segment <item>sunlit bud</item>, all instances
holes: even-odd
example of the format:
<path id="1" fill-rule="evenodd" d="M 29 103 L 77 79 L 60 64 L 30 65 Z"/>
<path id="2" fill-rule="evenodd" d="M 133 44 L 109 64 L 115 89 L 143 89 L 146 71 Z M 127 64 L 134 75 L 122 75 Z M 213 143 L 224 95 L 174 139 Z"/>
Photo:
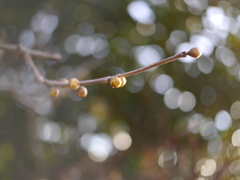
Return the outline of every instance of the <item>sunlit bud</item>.
<path id="1" fill-rule="evenodd" d="M 127 82 L 125 77 L 121 77 L 120 80 L 121 78 L 121 86 L 119 87 L 123 87 L 126 83 Z"/>
<path id="2" fill-rule="evenodd" d="M 54 87 L 50 89 L 50 95 L 55 98 L 59 96 L 60 90 L 57 88 Z"/>
<path id="3" fill-rule="evenodd" d="M 70 89 L 75 90 L 79 88 L 80 84 L 78 79 L 74 78 L 73 78 L 69 80 L 69 84 L 68 84 L 70 88 Z"/>
<path id="4" fill-rule="evenodd" d="M 194 58 L 198 58 L 202 55 L 202 51 L 201 53 L 200 49 L 196 48 L 194 48 L 190 49 L 187 53 L 187 55 L 188 55 Z"/>
<path id="5" fill-rule="evenodd" d="M 112 77 L 110 80 L 110 84 L 113 88 L 117 88 L 121 87 L 122 82 L 120 78 L 118 77 Z"/>
<path id="6" fill-rule="evenodd" d="M 76 94 L 80 97 L 83 98 L 87 96 L 88 92 L 86 87 L 82 86 L 81 86 L 76 90 Z"/>

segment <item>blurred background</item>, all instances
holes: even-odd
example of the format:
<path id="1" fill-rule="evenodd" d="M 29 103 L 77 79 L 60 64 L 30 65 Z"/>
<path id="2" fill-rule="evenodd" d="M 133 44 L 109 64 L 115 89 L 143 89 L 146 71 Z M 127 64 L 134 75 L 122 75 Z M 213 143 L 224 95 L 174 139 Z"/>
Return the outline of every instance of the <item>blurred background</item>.
<path id="1" fill-rule="evenodd" d="M 72 91 L 67 88 L 60 88 L 60 97 L 54 99 L 49 96 L 49 87 L 35 82 L 32 74 L 24 63 L 13 53 L 0 50 L 0 180 L 136 180 L 155 180 L 159 179 L 182 180 L 214 180 L 221 179 L 240 180 L 240 104 L 239 100 L 240 80 L 240 2 L 236 0 L 225 1 L 213 0 L 147 0 L 143 1 L 81 0 L 20 0 L 0 0 L 0 41 L 13 44 L 21 43 L 29 48 L 59 53 L 63 56 L 60 63 L 36 58 L 34 60 L 41 73 L 48 79 L 71 78 L 75 77 L 81 80 L 93 79 L 125 72 L 151 64 L 181 51 L 187 51 L 192 47 L 198 47 L 204 53 L 199 59 L 185 58 L 128 78 L 126 86 L 118 89 L 111 88 L 109 84 L 104 84 L 87 86 L 89 95 L 85 98 L 80 98 Z"/>

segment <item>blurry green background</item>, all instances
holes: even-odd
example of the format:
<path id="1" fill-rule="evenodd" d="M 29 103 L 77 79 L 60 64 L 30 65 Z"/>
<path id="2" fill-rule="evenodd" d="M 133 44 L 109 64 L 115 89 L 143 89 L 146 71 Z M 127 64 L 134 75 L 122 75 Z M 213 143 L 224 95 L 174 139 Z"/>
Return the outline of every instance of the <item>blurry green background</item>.
<path id="1" fill-rule="evenodd" d="M 71 78 L 75 77 L 81 80 L 93 79 L 125 72 L 151 64 L 181 51 L 187 51 L 192 47 L 198 47 L 204 53 L 198 60 L 188 57 L 128 78 L 126 86 L 118 89 L 111 88 L 109 84 L 104 84 L 87 86 L 89 94 L 83 99 L 76 96 L 75 92 L 65 88 L 61 89 L 60 97 L 54 99 L 49 96 L 49 87 L 36 83 L 27 66 L 13 53 L 1 51 L 0 68 L 0 180 L 149 180 L 168 179 L 173 180 L 240 179 L 240 104 L 239 100 L 240 80 L 240 8 L 240 2 L 236 0 L 229 1 L 207 0 L 148 0 L 142 1 L 94 0 L 0 0 L 0 34 L 1 42 L 15 44 L 20 43 L 29 48 L 60 53 L 63 57 L 60 63 L 41 59 L 33 59 L 41 72 L 47 79 Z"/>

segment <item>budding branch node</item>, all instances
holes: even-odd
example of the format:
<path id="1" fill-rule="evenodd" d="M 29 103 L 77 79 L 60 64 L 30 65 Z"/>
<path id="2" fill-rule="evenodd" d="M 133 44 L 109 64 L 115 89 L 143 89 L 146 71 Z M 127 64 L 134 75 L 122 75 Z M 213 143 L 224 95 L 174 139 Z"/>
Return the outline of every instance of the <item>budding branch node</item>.
<path id="1" fill-rule="evenodd" d="M 69 86 L 69 83 L 65 81 L 45 79 L 40 73 L 38 69 L 34 63 L 32 59 L 32 57 L 36 57 L 45 59 L 49 60 L 60 61 L 61 59 L 61 55 L 57 53 L 54 53 L 37 50 L 28 49 L 21 44 L 18 44 L 18 45 L 2 43 L 1 45 L 0 43 L 0 49 L 8 51 L 13 52 L 20 57 L 21 57 L 26 64 L 30 69 L 34 76 L 36 81 L 40 83 L 45 84 L 50 86 L 54 86 L 65 87 Z M 155 63 L 151 64 L 151 65 L 134 70 L 120 74 L 115 75 L 113 76 L 109 76 L 96 79 L 86 80 L 82 81 L 78 81 L 78 84 L 82 86 L 92 85 L 95 84 L 110 83 L 112 79 L 116 77 L 123 78 L 134 75 L 140 73 L 141 73 L 155 67 L 163 65 L 176 60 L 180 58 L 184 58 L 188 55 L 195 58 L 199 58 L 200 57 L 202 53 L 201 52 L 198 48 L 193 48 L 188 51 L 189 52 L 184 51 Z"/>

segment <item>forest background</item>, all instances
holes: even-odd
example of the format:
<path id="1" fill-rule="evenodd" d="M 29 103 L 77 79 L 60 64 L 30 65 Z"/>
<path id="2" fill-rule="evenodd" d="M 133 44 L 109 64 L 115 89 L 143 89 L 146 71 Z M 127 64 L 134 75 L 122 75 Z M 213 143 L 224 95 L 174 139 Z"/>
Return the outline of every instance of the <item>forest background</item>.
<path id="1" fill-rule="evenodd" d="M 127 82 L 124 87 L 116 89 L 107 84 L 91 85 L 87 87 L 89 95 L 85 98 L 81 98 L 68 88 L 60 88 L 60 97 L 52 98 L 49 94 L 50 87 L 36 82 L 30 70 L 16 54 L 1 50 L 0 67 L 0 177 L 4 180 L 18 179 L 65 180 L 101 179 L 118 180 L 164 179 L 179 180 L 229 179 L 234 180 L 240 179 L 240 120 L 240 104 L 239 100 L 240 80 L 240 2 L 236 0 L 224 1 L 212 0 L 147 0 L 143 1 L 95 0 L 0 0 L 0 43 L 22 44 L 28 48 L 62 54 L 62 60 L 58 62 L 36 58 L 32 58 L 43 76 L 49 79 L 71 78 L 75 77 L 81 80 L 93 79 L 113 75 L 146 66 L 182 51 L 187 51 L 193 47 L 198 47 L 203 53 L 199 59 L 188 57 L 127 78 Z"/>

